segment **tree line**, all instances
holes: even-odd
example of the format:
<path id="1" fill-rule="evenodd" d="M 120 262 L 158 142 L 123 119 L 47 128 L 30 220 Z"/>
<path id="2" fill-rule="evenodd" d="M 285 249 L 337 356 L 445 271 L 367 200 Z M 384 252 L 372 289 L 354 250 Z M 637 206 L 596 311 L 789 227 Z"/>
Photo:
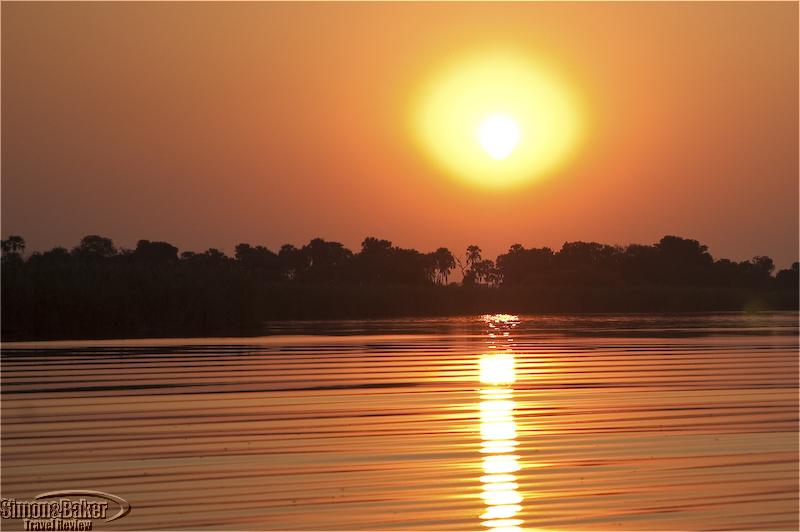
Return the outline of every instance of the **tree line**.
<path id="1" fill-rule="evenodd" d="M 797 308 L 798 263 L 776 272 L 772 259 L 761 255 L 745 261 L 715 259 L 699 241 L 669 235 L 652 245 L 613 246 L 594 242 L 567 242 L 558 250 L 513 245 L 494 259 L 484 258 L 480 247 L 472 244 L 458 256 L 445 247 L 426 253 L 393 245 L 389 240 L 366 237 L 356 253 L 338 242 L 316 238 L 299 248 L 287 243 L 275 252 L 262 245 L 238 244 L 232 257 L 214 247 L 203 252 L 183 251 L 168 242 L 140 240 L 134 249 L 118 248 L 110 238 L 89 234 L 73 248 L 56 247 L 48 251 L 25 254 L 25 239 L 13 235 L 2 241 L 2 338 L 76 337 L 155 334 L 181 332 L 204 334 L 216 331 L 256 329 L 263 320 L 411 315 L 481 311 L 492 305 L 539 311 L 694 310 L 738 309 L 755 301 L 769 308 Z M 460 283 L 450 281 L 459 272 Z"/>

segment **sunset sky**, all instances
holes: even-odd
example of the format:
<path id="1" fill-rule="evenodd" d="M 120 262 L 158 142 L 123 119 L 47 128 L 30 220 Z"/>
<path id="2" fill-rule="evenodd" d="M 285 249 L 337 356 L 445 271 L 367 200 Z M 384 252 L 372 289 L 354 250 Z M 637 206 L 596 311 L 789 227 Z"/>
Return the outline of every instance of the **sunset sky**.
<path id="1" fill-rule="evenodd" d="M 559 248 L 564 241 L 582 240 L 609 243 L 653 243 L 666 233 L 696 238 L 709 245 L 713 255 L 741 260 L 766 253 L 782 268 L 798 258 L 798 3 L 791 3 L 389 3 L 2 3 L 2 233 L 25 236 L 31 250 L 74 245 L 85 234 L 102 234 L 129 248 L 140 238 L 169 241 L 184 250 L 231 249 L 237 243 L 263 244 L 274 250 L 286 242 L 299 245 L 318 235 L 357 250 L 363 237 L 373 235 L 426 252 L 443 245 L 459 252 L 474 242 L 491 258 L 514 243 Z M 415 115 L 420 93 L 455 63 L 488 50 L 501 50 L 543 65 L 574 94 L 582 129 L 581 140 L 566 159 L 535 178 L 513 187 L 492 189 L 463 180 L 433 159 L 421 143 Z"/>

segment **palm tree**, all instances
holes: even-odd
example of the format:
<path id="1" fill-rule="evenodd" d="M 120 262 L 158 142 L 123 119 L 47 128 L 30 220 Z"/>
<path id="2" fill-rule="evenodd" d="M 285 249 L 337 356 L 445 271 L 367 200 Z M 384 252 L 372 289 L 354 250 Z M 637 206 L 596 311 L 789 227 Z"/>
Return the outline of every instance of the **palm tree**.
<path id="1" fill-rule="evenodd" d="M 483 250 L 476 245 L 471 245 L 467 247 L 466 258 L 466 263 L 468 268 L 473 269 L 476 264 L 482 260 L 481 251 Z"/>
<path id="2" fill-rule="evenodd" d="M 434 252 L 435 265 L 437 272 L 437 281 L 441 284 L 447 284 L 450 272 L 455 266 L 455 259 L 452 253 L 447 248 L 441 247 Z"/>

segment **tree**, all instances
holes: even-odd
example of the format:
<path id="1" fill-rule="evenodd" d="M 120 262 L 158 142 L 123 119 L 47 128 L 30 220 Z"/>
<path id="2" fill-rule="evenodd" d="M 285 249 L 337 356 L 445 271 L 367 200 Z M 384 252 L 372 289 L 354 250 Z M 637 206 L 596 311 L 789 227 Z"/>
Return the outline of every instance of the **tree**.
<path id="1" fill-rule="evenodd" d="M 353 255 L 352 251 L 346 248 L 339 242 L 326 241 L 320 238 L 314 238 L 300 250 L 300 256 L 302 260 L 302 267 L 301 276 L 303 280 L 319 282 L 329 282 L 339 278 L 349 258 Z"/>
<path id="2" fill-rule="evenodd" d="M 3 255 L 10 254 L 15 254 L 20 255 L 25 252 L 26 244 L 24 240 L 21 236 L 11 235 L 5 240 L 0 241 L 0 249 L 2 249 Z"/>
<path id="3" fill-rule="evenodd" d="M 104 259 L 109 258 L 117 254 L 117 250 L 114 245 L 112 239 L 96 235 L 88 235 L 83 238 L 77 247 L 72 250 L 74 254 L 82 258 Z"/>
<path id="4" fill-rule="evenodd" d="M 514 286 L 526 284 L 543 284 L 551 280 L 553 276 L 553 269 L 554 253 L 549 247 L 526 249 L 521 244 L 515 244 L 510 247 L 508 253 L 497 256 L 496 265 L 496 282 L 501 282 L 506 286 Z"/>
<path id="5" fill-rule="evenodd" d="M 225 253 L 215 248 L 210 248 L 202 253 L 191 252 L 189 251 L 181 253 L 181 261 L 192 267 L 198 267 L 203 270 L 215 270 L 222 266 L 227 265 L 231 260 Z"/>
<path id="6" fill-rule="evenodd" d="M 209 248 L 203 255 L 211 261 L 222 262 L 227 261 L 228 258 L 225 253 L 215 248 Z"/>
<path id="7" fill-rule="evenodd" d="M 495 274 L 495 269 L 494 262 L 488 259 L 484 259 L 472 265 L 472 271 L 474 272 L 475 280 L 479 283 L 484 283 L 493 284 L 496 277 Z"/>
<path id="8" fill-rule="evenodd" d="M 448 248 L 440 247 L 433 253 L 433 257 L 436 273 L 437 271 L 436 281 L 440 284 L 447 284 L 450 272 L 455 268 L 455 258 Z"/>
<path id="9" fill-rule="evenodd" d="M 756 256 L 750 261 L 753 265 L 753 267 L 761 276 L 766 277 L 771 275 L 775 267 L 773 261 L 770 257 L 766 256 Z"/>
<path id="10" fill-rule="evenodd" d="M 251 268 L 263 268 L 270 269 L 278 266 L 278 256 L 266 247 L 258 245 L 254 247 L 244 243 L 240 243 L 235 248 L 235 256 L 236 260 L 246 267 Z"/>
<path id="11" fill-rule="evenodd" d="M 756 256 L 748 261 L 743 261 L 738 264 L 741 282 L 751 287 L 765 287 L 771 280 L 771 273 L 774 269 L 774 264 L 771 258 L 763 256 Z"/>
<path id="12" fill-rule="evenodd" d="M 412 249 L 406 249 L 394 246 L 390 241 L 369 237 L 362 242 L 362 250 L 351 259 L 347 278 L 353 281 L 371 283 L 424 284 L 436 281 L 436 265 L 432 254 L 424 254 Z"/>
<path id="13" fill-rule="evenodd" d="M 481 252 L 482 252 L 481 248 L 476 245 L 471 245 L 467 247 L 466 256 L 466 263 L 468 268 L 472 268 L 476 264 L 482 260 Z"/>
<path id="14" fill-rule="evenodd" d="M 177 262 L 178 258 L 178 248 L 166 242 L 152 242 L 148 240 L 139 240 L 137 246 L 132 255 L 135 260 L 150 263 L 162 263 Z"/>
<path id="15" fill-rule="evenodd" d="M 482 259 L 481 253 L 482 251 L 480 247 L 474 244 L 467 247 L 464 257 L 464 262 L 457 260 L 458 265 L 461 270 L 463 278 L 462 284 L 467 285 L 471 285 L 478 281 L 475 269 L 475 265 L 479 263 Z"/>
<path id="16" fill-rule="evenodd" d="M 660 240 L 655 247 L 659 250 L 658 273 L 658 280 L 670 284 L 701 284 L 710 280 L 713 276 L 713 257 L 707 252 L 708 248 L 696 240 L 667 235 Z"/>
<path id="17" fill-rule="evenodd" d="M 646 284 L 652 284 L 658 281 L 660 269 L 660 250 L 653 245 L 630 244 L 621 252 L 620 263 L 620 271 L 622 279 L 625 283 L 633 285 Z"/>
<path id="18" fill-rule="evenodd" d="M 59 247 L 46 251 L 26 251 L 23 238 L 15 236 L 2 241 L 2 330 L 5 338 L 171 335 L 257 332 L 265 320 L 374 317 L 469 312 L 495 304 L 515 311 L 690 310 L 736 310 L 757 300 L 774 309 L 797 308 L 800 265 L 796 262 L 773 277 L 774 263 L 768 256 L 757 256 L 748 261 L 713 260 L 706 247 L 695 240 L 669 236 L 652 245 L 611 246 L 593 242 L 568 242 L 556 253 L 548 248 L 526 248 L 516 243 L 494 261 L 482 258 L 478 245 L 469 246 L 460 261 L 444 246 L 426 253 L 393 245 L 390 241 L 369 236 L 355 254 L 339 243 L 316 238 L 299 248 L 286 243 L 277 254 L 263 246 L 241 243 L 235 246 L 235 259 L 214 248 L 201 253 L 182 252 L 167 242 L 140 240 L 133 251 L 117 249 L 109 238 L 89 234 L 71 251 Z M 481 289 L 441 288 L 453 268 L 463 266 L 464 285 L 481 284 Z M 501 291 L 490 288 L 502 284 Z"/>
<path id="19" fill-rule="evenodd" d="M 622 254 L 622 249 L 617 247 L 593 242 L 578 242 L 565 242 L 560 251 L 556 254 L 555 261 L 560 282 L 578 285 L 589 285 L 602 286 L 613 284 L 619 277 L 619 260 Z"/>
<path id="20" fill-rule="evenodd" d="M 295 280 L 297 273 L 302 267 L 302 263 L 303 261 L 299 250 L 294 245 L 288 244 L 284 244 L 280 249 L 278 254 L 279 266 L 283 277 L 288 280 Z"/>
<path id="21" fill-rule="evenodd" d="M 784 269 L 779 271 L 776 276 L 776 282 L 779 288 L 792 291 L 796 293 L 800 287 L 800 263 L 794 262 L 789 269 Z"/>
<path id="22" fill-rule="evenodd" d="M 387 254 L 392 249 L 392 242 L 384 239 L 380 239 L 373 237 L 367 237 L 362 241 L 361 254 L 382 255 Z"/>

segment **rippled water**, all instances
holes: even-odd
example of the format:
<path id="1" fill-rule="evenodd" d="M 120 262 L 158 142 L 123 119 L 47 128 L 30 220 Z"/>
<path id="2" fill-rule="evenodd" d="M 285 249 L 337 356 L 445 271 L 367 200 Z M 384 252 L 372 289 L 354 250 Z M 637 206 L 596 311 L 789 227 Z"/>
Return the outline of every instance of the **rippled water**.
<path id="1" fill-rule="evenodd" d="M 260 338 L 98 341 L 2 345 L 2 496 L 26 499 L 48 490 L 85 488 L 113 493 L 132 503 L 130 515 L 96 529 L 377 530 L 385 529 L 513 531 L 523 529 L 671 530 L 728 529 L 773 530 L 798 528 L 798 317 L 796 313 L 747 315 L 483 318 L 275 324 Z M 3 521 L 3 529 L 20 529 L 20 521 Z"/>

